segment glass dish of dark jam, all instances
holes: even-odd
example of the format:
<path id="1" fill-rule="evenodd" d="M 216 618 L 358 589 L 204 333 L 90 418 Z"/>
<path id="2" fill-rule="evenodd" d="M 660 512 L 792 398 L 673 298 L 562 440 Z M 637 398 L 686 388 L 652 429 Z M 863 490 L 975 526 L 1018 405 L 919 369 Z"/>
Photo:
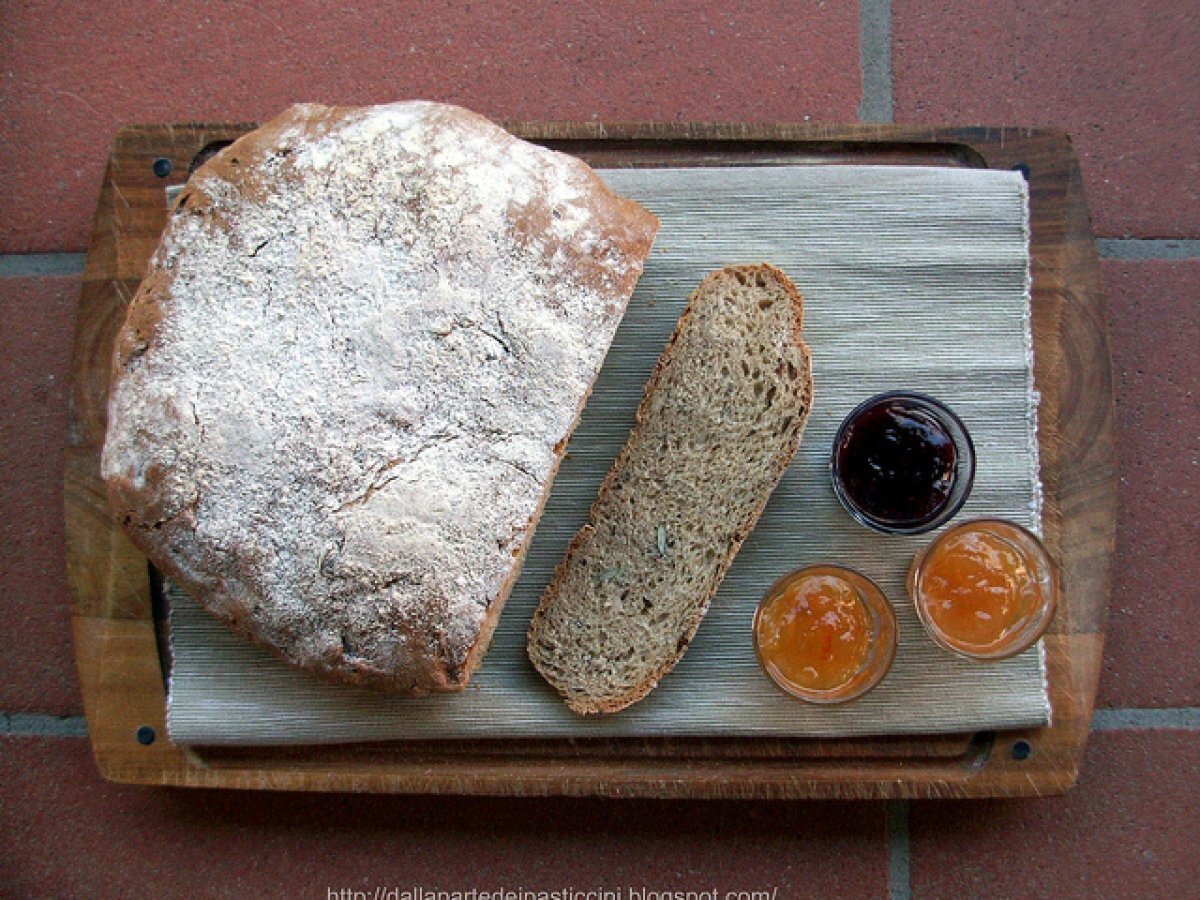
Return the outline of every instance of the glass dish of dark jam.
<path id="1" fill-rule="evenodd" d="M 844 420 L 835 438 L 831 461 L 831 471 L 835 495 L 850 514 L 862 524 L 886 533 L 915 534 L 929 531 L 945 523 L 960 510 L 971 490 L 975 465 L 973 444 L 963 423 L 947 406 L 930 397 L 912 392 L 894 391 L 872 397 L 854 409 Z"/>

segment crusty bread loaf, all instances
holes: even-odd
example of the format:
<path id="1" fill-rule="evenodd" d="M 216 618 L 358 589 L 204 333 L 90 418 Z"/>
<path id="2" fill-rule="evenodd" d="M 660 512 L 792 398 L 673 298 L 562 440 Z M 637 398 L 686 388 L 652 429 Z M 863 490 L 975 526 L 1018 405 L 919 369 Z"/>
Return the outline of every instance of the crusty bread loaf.
<path id="1" fill-rule="evenodd" d="M 645 697 L 682 656 L 726 571 L 797 449 L 812 397 L 811 363 L 801 336 L 803 299 L 779 269 L 765 265 L 728 267 L 707 276 L 693 294 L 646 387 L 631 436 L 603 482 L 588 523 L 577 533 L 544 593 L 528 631 L 528 654 L 534 665 L 576 713 L 614 713 Z"/>
<path id="2" fill-rule="evenodd" d="M 299 105 L 227 148 L 196 171 L 183 191 L 118 338 L 102 470 L 116 515 L 139 547 L 215 615 L 296 664 L 334 679 L 411 693 L 461 689 L 478 665 L 521 564 L 563 450 L 628 302 L 658 226 L 640 205 L 613 195 L 581 161 L 518 140 L 476 114 L 443 104 L 414 102 L 362 109 Z"/>

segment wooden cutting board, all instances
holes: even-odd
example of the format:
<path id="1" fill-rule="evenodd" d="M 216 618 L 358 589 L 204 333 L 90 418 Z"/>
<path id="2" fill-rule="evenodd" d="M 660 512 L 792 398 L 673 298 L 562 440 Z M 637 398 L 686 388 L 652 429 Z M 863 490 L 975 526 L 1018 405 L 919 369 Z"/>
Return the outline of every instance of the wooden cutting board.
<path id="1" fill-rule="evenodd" d="M 504 794 L 719 797 L 844 797 L 1019 796 L 1062 792 L 1075 781 L 1086 740 L 1101 658 L 1104 613 L 1110 589 L 1115 503 L 1111 366 L 1095 251 L 1077 162 L 1066 135 L 1036 130 L 876 126 L 506 123 L 519 136 L 580 156 L 596 167 L 718 165 L 879 164 L 1022 167 L 1029 179 L 1035 380 L 1042 397 L 1039 414 L 1046 544 L 1062 566 L 1064 599 L 1046 642 L 1052 726 L 1017 732 L 827 740 L 795 738 L 631 738 L 426 741 L 292 748 L 183 748 L 166 741 L 164 671 L 158 635 L 162 614 L 152 569 L 111 520 L 99 474 L 113 336 L 168 216 L 164 187 L 181 182 L 200 160 L 250 129 L 250 125 L 142 125 L 121 130 L 111 157 L 89 243 L 74 351 L 71 423 L 65 478 L 65 511 L 75 644 L 93 750 L 103 776 L 122 782 L 252 788 Z"/>

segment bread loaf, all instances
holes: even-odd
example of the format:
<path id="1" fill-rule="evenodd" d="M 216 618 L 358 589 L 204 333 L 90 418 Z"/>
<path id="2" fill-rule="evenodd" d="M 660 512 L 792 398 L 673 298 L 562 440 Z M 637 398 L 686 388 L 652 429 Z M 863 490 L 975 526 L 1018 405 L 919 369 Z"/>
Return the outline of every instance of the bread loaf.
<path id="1" fill-rule="evenodd" d="M 139 547 L 215 615 L 293 663 L 333 679 L 411 693 L 461 689 L 476 669 L 521 564 L 563 450 L 636 283 L 658 224 L 644 208 L 611 193 L 583 162 L 516 139 L 480 116 L 452 106 L 411 101 L 369 109 L 299 105 L 228 147 L 196 171 L 181 196 L 117 339 L 102 469 L 116 515 Z"/>
<path id="2" fill-rule="evenodd" d="M 812 397 L 810 357 L 801 337 L 802 299 L 784 273 L 768 265 L 729 267 L 707 276 L 693 294 L 646 387 L 631 435 L 603 483 L 587 524 L 577 533 L 544 593 L 529 627 L 527 649 L 534 666 L 577 713 L 614 713 L 645 697 L 682 656 L 726 571 L 798 447 Z"/>

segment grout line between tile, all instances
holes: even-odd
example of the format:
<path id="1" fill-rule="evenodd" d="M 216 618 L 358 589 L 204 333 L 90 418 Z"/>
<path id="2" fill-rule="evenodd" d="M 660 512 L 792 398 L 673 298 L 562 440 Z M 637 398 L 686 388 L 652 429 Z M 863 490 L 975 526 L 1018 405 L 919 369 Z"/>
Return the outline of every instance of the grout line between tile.
<path id="1" fill-rule="evenodd" d="M 1179 260 L 1200 258 L 1200 240 L 1194 239 L 1096 239 L 1097 254 L 1102 258 L 1124 260 Z"/>
<path id="2" fill-rule="evenodd" d="M 892 21 L 891 0 L 860 0 L 859 6 L 860 30 L 859 40 L 862 87 L 862 97 L 857 110 L 859 121 L 877 123 L 893 123 L 893 81 L 891 27 Z"/>
<path id="3" fill-rule="evenodd" d="M 10 713 L 0 713 L 0 736 L 43 736 L 66 737 L 87 737 L 86 719 L 81 716 L 57 716 L 48 714 Z"/>
<path id="4" fill-rule="evenodd" d="M 28 254 L 0 254 L 0 278 L 66 275 L 76 275 L 82 273 L 84 267 L 85 253 L 30 253 Z"/>
<path id="5" fill-rule="evenodd" d="M 910 853 L 909 840 L 909 801 L 893 800 L 886 803 L 887 874 L 889 900 L 908 900 L 911 896 Z"/>
<path id="6" fill-rule="evenodd" d="M 1200 707 L 1175 707 L 1171 708 L 1145 708 L 1095 709 L 1090 726 L 1092 731 L 1112 731 L 1132 729 L 1179 729 L 1200 730 Z"/>

